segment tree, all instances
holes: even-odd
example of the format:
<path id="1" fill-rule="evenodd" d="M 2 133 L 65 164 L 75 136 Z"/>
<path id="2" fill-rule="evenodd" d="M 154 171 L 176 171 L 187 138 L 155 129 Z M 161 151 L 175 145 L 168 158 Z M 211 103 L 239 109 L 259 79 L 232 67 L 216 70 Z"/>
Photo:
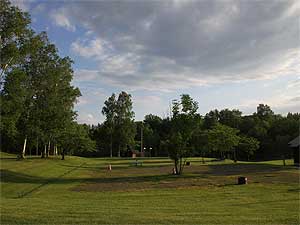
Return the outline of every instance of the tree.
<path id="1" fill-rule="evenodd" d="M 176 133 L 172 133 L 172 134 L 168 140 L 167 139 L 166 143 L 168 150 L 169 156 L 174 162 L 175 174 L 178 175 L 182 174 L 186 159 L 185 158 L 189 156 L 190 153 L 188 148 L 186 148 L 186 143 L 183 139 L 179 131 Z"/>
<path id="2" fill-rule="evenodd" d="M 273 111 L 271 110 L 270 106 L 269 106 L 266 104 L 259 104 L 257 107 L 257 113 L 256 113 L 259 118 L 264 118 L 269 117 L 274 115 Z"/>
<path id="3" fill-rule="evenodd" d="M 246 154 L 247 155 L 247 159 L 249 162 L 250 156 L 253 156 L 255 152 L 259 149 L 259 141 L 256 139 L 252 137 L 248 137 L 243 135 L 240 138 L 240 140 L 238 146 L 238 150 Z"/>
<path id="4" fill-rule="evenodd" d="M 13 70 L 7 75 L 3 89 L 1 91 L 1 135 L 3 140 L 1 144 L 7 145 L 8 148 L 18 146 L 19 139 L 21 135 L 18 125 L 20 120 L 24 114 L 25 101 L 26 103 L 27 89 L 23 87 L 25 87 L 26 83 L 26 75 L 23 71 L 19 70 Z"/>
<path id="5" fill-rule="evenodd" d="M 105 122 L 107 126 L 108 129 L 107 129 L 110 136 L 110 157 L 114 156 L 113 155 L 113 140 L 114 130 L 116 122 L 117 104 L 116 98 L 114 93 L 104 102 L 104 106 L 102 109 L 102 114 L 106 116 L 106 120 Z"/>
<path id="6" fill-rule="evenodd" d="M 3 10 L 3 15 L 1 12 L 1 64 L 1 74 L 5 74 L 4 78 L 4 86 L 1 90 L 1 115 L 4 119 L 5 123 L 1 125 L 1 132 L 3 129 L 7 139 L 16 139 L 17 143 L 23 140 L 23 147 L 19 154 L 23 159 L 25 155 L 26 145 L 29 141 L 33 142 L 34 137 L 48 145 L 48 155 L 50 148 L 50 141 L 55 142 L 60 133 L 64 128 L 64 126 L 74 120 L 76 115 L 73 109 L 76 98 L 80 96 L 80 90 L 70 85 L 73 77 L 72 60 L 68 57 L 61 58 L 58 54 L 56 47 L 50 43 L 45 32 L 36 35 L 29 27 L 30 21 L 29 15 L 10 5 L 9 1 L 1 1 L 1 10 Z M 7 64 L 9 59 L 10 65 Z"/>
<path id="7" fill-rule="evenodd" d="M 204 127 L 207 129 L 209 129 L 216 125 L 219 121 L 219 112 L 216 108 L 215 110 L 211 110 L 210 112 L 205 115 L 204 120 Z"/>
<path id="8" fill-rule="evenodd" d="M 174 162 L 175 170 L 176 170 L 176 174 L 180 175 L 183 171 L 184 165 L 184 158 L 191 154 L 192 146 L 188 144 L 191 139 L 193 132 L 199 124 L 197 121 L 201 117 L 196 113 L 198 109 L 198 103 L 192 99 L 188 94 L 182 94 L 180 100 L 174 100 L 172 109 L 173 115 L 171 119 L 171 132 L 169 137 L 167 141 L 165 142 L 167 145 L 169 156 Z"/>
<path id="9" fill-rule="evenodd" d="M 29 26 L 31 21 L 28 13 L 22 11 L 18 8 L 14 6 L 7 0 L 1 0 L 0 3 L 0 64 L 0 90 L 2 87 L 2 83 L 5 77 L 6 73 L 10 71 L 14 66 L 19 64 L 23 62 L 25 58 L 27 48 L 24 49 L 24 42 L 32 35 L 33 31 Z"/>
<path id="10" fill-rule="evenodd" d="M 229 127 L 225 125 L 218 124 L 211 128 L 213 129 L 208 130 L 207 135 L 208 146 L 207 146 L 210 151 L 219 153 L 221 159 L 225 158 L 226 153 L 234 153 L 234 159 L 236 162 L 236 156 L 235 147 L 238 146 L 239 142 L 239 137 L 237 134 L 239 131 L 237 129 Z"/>
<path id="11" fill-rule="evenodd" d="M 204 164 L 204 155 L 208 153 L 207 146 L 208 142 L 207 141 L 207 130 L 203 130 L 198 128 L 193 133 L 191 140 L 191 144 L 195 153 L 200 155 L 201 157 L 202 155 L 202 161 Z"/>
<path id="12" fill-rule="evenodd" d="M 276 146 L 278 153 L 279 151 L 282 157 L 284 167 L 286 164 L 287 152 L 290 150 L 288 146 L 288 143 L 291 139 L 292 138 L 288 135 L 277 135 L 275 140 L 276 142 Z"/>
<path id="13" fill-rule="evenodd" d="M 118 148 L 118 157 L 122 156 L 121 155 L 121 152 L 127 151 L 128 148 L 132 148 L 134 145 L 134 139 L 136 132 L 136 128 L 134 122 L 134 113 L 132 109 L 132 106 L 131 95 L 123 91 L 119 94 L 118 99 L 116 103 L 116 133 L 115 131 Z"/>
<path id="14" fill-rule="evenodd" d="M 58 140 L 58 144 L 61 149 L 62 160 L 64 160 L 67 153 L 71 153 L 77 155 L 83 155 L 89 152 L 91 152 L 95 151 L 96 143 L 89 138 L 88 132 L 84 126 L 73 122 L 72 123 L 65 127 L 64 131 L 60 133 Z"/>
<path id="15" fill-rule="evenodd" d="M 242 114 L 243 113 L 236 109 L 231 110 L 227 109 L 224 109 L 219 112 L 219 121 L 221 124 L 229 126 L 233 128 L 239 128 L 240 123 L 241 123 L 242 118 L 241 116 Z"/>

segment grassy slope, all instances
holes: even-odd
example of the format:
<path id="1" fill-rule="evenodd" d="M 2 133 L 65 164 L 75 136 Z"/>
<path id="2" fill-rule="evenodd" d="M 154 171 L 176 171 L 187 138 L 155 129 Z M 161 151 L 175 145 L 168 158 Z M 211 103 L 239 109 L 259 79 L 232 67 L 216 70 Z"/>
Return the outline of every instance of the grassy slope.
<path id="1" fill-rule="evenodd" d="M 72 223 L 89 224 L 93 223 L 110 224 L 150 223 L 155 224 L 281 224 L 299 224 L 299 183 L 291 178 L 291 182 L 259 182 L 241 186 L 234 185 L 230 182 L 235 180 L 235 175 L 226 175 L 206 176 L 206 179 L 216 179 L 218 185 L 187 186 L 178 188 L 145 188 L 145 184 L 156 182 L 157 168 L 171 168 L 170 160 L 164 158 L 147 160 L 145 158 L 143 168 L 134 168 L 128 166 L 132 160 L 88 159 L 76 157 L 69 157 L 64 161 L 57 159 L 42 160 L 37 158 L 33 158 L 22 161 L 17 161 L 1 153 L 1 224 L 42 224 L 49 223 L 53 224 Z M 229 165 L 202 165 L 199 159 L 193 157 L 191 169 L 187 169 L 184 177 L 170 182 L 184 182 L 194 179 L 197 184 L 203 180 L 202 175 L 214 168 L 221 167 L 230 172 L 234 168 Z M 296 173 L 299 177 L 299 171 L 291 167 L 273 166 L 282 162 L 272 161 L 269 166 L 264 165 L 264 173 L 257 171 L 249 176 L 261 176 L 263 180 L 268 172 L 266 168 L 270 167 L 270 171 L 275 168 L 275 172 L 269 173 L 275 176 L 292 177 Z M 124 185 L 124 190 L 114 191 L 101 191 L 101 185 L 105 182 L 113 187 L 119 184 L 114 179 L 122 179 L 126 181 L 128 177 L 142 177 L 140 180 L 132 178 L 127 182 L 137 186 L 137 190 L 130 190 Z M 100 185 L 100 189 L 96 191 L 73 191 L 77 187 L 90 185 Z M 164 184 L 171 178 L 163 173 L 157 182 Z M 111 175 L 105 169 L 109 162 L 114 166 Z M 202 168 L 200 174 L 192 173 L 192 168 Z M 253 167 L 260 167 L 256 163 Z M 240 169 L 245 164 L 240 164 Z M 244 170 L 242 174 L 248 174 Z"/>

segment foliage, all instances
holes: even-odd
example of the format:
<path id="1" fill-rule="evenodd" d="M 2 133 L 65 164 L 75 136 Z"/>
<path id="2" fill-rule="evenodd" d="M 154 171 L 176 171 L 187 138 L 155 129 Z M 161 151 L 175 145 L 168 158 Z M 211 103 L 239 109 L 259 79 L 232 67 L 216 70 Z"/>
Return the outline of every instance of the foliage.
<path id="1" fill-rule="evenodd" d="M 246 154 L 247 156 L 248 162 L 250 158 L 250 156 L 253 156 L 255 152 L 259 149 L 259 141 L 256 139 L 252 137 L 248 137 L 243 135 L 240 138 L 240 140 L 238 146 L 238 150 Z"/>
<path id="2" fill-rule="evenodd" d="M 89 136 L 88 131 L 84 125 L 80 125 L 76 123 L 72 123 L 62 132 L 60 133 L 60 137 L 58 138 L 59 142 L 58 141 L 59 146 L 61 149 L 62 158 L 64 161 L 65 154 L 70 153 L 74 155 L 85 155 L 91 152 L 95 151 L 96 144 L 95 141 L 92 141 Z"/>
<path id="3" fill-rule="evenodd" d="M 50 151 L 50 142 L 54 144 L 60 142 L 59 138 L 63 137 L 70 124 L 75 122 L 76 114 L 73 110 L 76 100 L 80 95 L 79 89 L 72 86 L 71 82 L 73 78 L 72 61 L 69 57 L 60 57 L 57 48 L 49 41 L 46 33 L 44 32 L 37 34 L 30 28 L 30 18 L 28 14 L 23 12 L 16 7 L 11 5 L 8 1 L 1 1 L 1 14 L 0 18 L 1 22 L 0 30 L 1 44 L 1 83 L 3 79 L 3 86 L 0 97 L 1 103 L 1 124 L 0 128 L 3 135 L 4 147 L 13 151 L 20 152 L 21 157 L 24 158 L 26 147 L 32 148 L 35 145 L 38 151 L 38 146 L 45 145 L 49 145 L 47 152 L 42 151 L 42 156 L 48 155 Z M 22 151 L 19 150 L 24 142 Z"/>
<path id="4" fill-rule="evenodd" d="M 211 129 L 207 131 L 207 147 L 210 151 L 214 152 L 218 152 L 220 156 L 220 158 L 225 158 L 225 154 L 228 153 L 232 153 L 235 149 L 236 146 L 238 146 L 240 137 L 236 134 L 239 132 L 237 129 L 229 127 L 225 125 L 217 124 Z"/>
<path id="5" fill-rule="evenodd" d="M 196 113 L 198 109 L 198 103 L 192 99 L 188 94 L 182 94 L 180 100 L 174 100 L 172 109 L 173 115 L 171 122 L 171 130 L 170 135 L 166 141 L 167 145 L 168 152 L 170 157 L 174 162 L 175 170 L 177 175 L 179 175 L 183 172 L 184 164 L 184 158 L 190 156 L 192 148 L 190 144 L 193 132 L 195 131 L 199 124 L 195 121 L 200 118 Z"/>
<path id="6" fill-rule="evenodd" d="M 110 156 L 112 157 L 113 140 L 115 140 L 117 146 L 118 152 L 118 156 L 120 157 L 122 153 L 126 153 L 127 149 L 132 149 L 134 145 L 134 138 L 136 133 L 136 129 L 133 118 L 134 118 L 134 113 L 132 107 L 131 95 L 123 91 L 119 95 L 117 100 L 114 93 L 105 101 L 104 106 L 102 110 L 102 114 L 106 115 L 106 121 L 107 126 L 110 136 L 110 149 L 111 147 Z"/>

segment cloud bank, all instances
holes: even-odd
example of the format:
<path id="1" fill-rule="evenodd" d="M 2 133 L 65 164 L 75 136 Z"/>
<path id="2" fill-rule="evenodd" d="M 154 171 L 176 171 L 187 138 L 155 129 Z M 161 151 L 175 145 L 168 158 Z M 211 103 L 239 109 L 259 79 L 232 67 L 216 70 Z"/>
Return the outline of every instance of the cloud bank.
<path id="1" fill-rule="evenodd" d="M 62 26 L 70 30 L 74 30 L 76 25 L 84 28 L 92 35 L 79 39 L 71 44 L 71 50 L 78 55 L 95 61 L 98 66 L 96 79 L 103 80 L 113 85 L 135 89 L 158 90 L 168 90 L 214 83 L 274 78 L 283 75 L 299 74 L 299 27 L 300 5 L 298 1 L 140 1 L 105 2 L 87 1 L 89 2 L 70 2 L 52 12 L 54 18 L 59 17 L 64 18 L 57 21 L 57 25 Z"/>

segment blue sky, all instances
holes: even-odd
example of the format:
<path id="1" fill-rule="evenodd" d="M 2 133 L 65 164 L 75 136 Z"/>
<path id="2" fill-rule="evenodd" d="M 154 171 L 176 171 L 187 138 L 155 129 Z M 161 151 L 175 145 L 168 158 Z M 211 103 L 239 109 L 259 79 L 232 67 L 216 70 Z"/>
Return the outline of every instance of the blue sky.
<path id="1" fill-rule="evenodd" d="M 199 104 L 199 112 L 203 115 L 212 109 L 238 108 L 245 114 L 253 113 L 259 103 L 269 104 L 275 113 L 300 112 L 300 70 L 299 61 L 300 1 L 237 1 L 233 0 L 223 1 L 190 1 L 184 0 L 148 1 L 57 1 L 16 0 L 12 3 L 31 13 L 33 27 L 37 32 L 46 31 L 51 41 L 55 43 L 62 56 L 70 56 L 74 61 L 74 85 L 80 88 L 82 94 L 75 108 L 78 112 L 78 122 L 83 123 L 96 124 L 104 120 L 101 111 L 104 102 L 113 92 L 118 93 L 123 90 L 132 94 L 136 120 L 141 120 L 146 114 L 151 113 L 163 117 L 168 115 L 170 102 L 184 93 L 190 94 Z"/>

